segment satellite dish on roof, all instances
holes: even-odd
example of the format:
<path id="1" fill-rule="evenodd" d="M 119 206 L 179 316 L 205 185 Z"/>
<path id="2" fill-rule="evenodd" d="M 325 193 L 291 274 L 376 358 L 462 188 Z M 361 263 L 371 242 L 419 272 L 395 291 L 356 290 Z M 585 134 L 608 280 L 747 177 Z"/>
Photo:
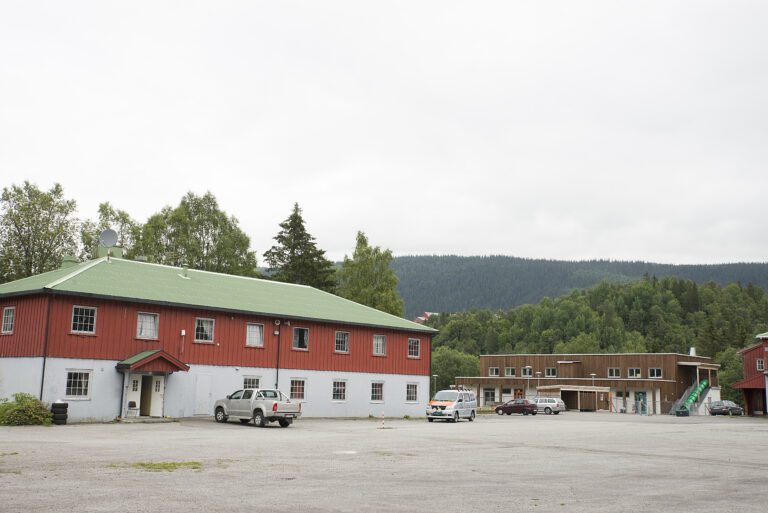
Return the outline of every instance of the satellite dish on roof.
<path id="1" fill-rule="evenodd" d="M 107 248 L 113 247 L 117 242 L 117 234 L 114 230 L 110 229 L 105 229 L 107 230 L 102 231 L 99 238 L 100 244 Z"/>

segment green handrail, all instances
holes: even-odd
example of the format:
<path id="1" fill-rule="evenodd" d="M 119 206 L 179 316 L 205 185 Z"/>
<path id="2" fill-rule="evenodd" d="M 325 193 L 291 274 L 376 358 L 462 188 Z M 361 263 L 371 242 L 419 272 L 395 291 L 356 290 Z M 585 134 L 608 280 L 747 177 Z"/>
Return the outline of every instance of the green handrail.
<path id="1" fill-rule="evenodd" d="M 708 380 L 704 379 L 699 384 L 692 392 L 680 408 L 683 409 L 688 410 L 691 405 L 708 386 Z"/>

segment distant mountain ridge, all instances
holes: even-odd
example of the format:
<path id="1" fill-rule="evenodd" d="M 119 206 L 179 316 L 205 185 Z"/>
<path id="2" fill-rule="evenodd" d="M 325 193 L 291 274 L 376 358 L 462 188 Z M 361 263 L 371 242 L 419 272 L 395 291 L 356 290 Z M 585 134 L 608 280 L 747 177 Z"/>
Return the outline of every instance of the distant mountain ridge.
<path id="1" fill-rule="evenodd" d="M 475 309 L 507 309 L 524 304 L 536 303 L 545 297 L 557 297 L 574 289 L 589 288 L 604 280 L 616 283 L 635 281 L 647 274 L 658 278 L 669 277 L 692 280 L 698 283 L 714 282 L 722 285 L 738 282 L 745 286 L 749 283 L 768 291 L 768 263 L 748 263 L 681 265 L 606 260 L 568 261 L 523 258 L 507 256 L 425 256 L 397 256 L 392 262 L 392 267 L 400 280 L 398 289 L 405 302 L 405 317 L 411 319 L 424 312 L 454 312 Z"/>

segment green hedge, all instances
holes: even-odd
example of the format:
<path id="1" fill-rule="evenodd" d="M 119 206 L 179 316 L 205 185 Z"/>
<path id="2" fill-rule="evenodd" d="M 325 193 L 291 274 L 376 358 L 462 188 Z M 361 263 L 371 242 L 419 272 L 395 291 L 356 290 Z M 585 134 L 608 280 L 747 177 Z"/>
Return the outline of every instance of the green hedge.
<path id="1" fill-rule="evenodd" d="M 5 398 L 0 399 L 0 425 L 18 426 L 21 425 L 43 425 L 50 426 L 52 423 L 52 415 L 47 406 L 34 396 L 26 393 L 17 393 L 13 395 L 13 401 L 9 401 Z"/>

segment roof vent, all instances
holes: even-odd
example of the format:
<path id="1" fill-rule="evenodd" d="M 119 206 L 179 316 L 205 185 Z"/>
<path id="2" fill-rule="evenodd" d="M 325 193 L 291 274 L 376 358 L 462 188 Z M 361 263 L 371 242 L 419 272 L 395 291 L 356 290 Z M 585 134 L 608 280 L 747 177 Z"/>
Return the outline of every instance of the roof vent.
<path id="1" fill-rule="evenodd" d="M 75 257 L 71 255 L 66 255 L 62 258 L 62 262 L 60 266 L 61 269 L 71 268 L 79 263 L 76 257 Z"/>
<path id="2" fill-rule="evenodd" d="M 689 352 L 689 356 L 696 356 L 696 348 L 694 347 L 690 347 Z"/>

